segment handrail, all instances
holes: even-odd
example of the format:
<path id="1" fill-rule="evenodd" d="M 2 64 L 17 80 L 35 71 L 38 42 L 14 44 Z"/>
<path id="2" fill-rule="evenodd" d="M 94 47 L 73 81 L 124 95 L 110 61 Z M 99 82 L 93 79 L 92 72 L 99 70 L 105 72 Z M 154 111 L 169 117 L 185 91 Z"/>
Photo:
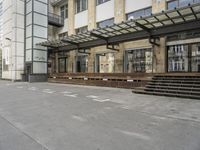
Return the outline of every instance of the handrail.
<path id="1" fill-rule="evenodd" d="M 48 15 L 48 21 L 52 24 L 59 24 L 61 26 L 65 25 L 64 24 L 64 18 L 56 14 L 49 12 Z"/>

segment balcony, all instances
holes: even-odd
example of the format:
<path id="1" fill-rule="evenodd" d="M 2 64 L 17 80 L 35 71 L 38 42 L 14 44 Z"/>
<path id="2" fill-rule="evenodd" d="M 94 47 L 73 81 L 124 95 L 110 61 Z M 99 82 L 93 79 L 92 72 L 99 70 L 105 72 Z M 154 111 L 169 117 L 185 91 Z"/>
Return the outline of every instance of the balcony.
<path id="1" fill-rule="evenodd" d="M 64 18 L 63 18 L 60 16 L 52 13 L 48 13 L 48 24 L 53 26 L 60 27 L 64 26 Z"/>
<path id="2" fill-rule="evenodd" d="M 66 2 L 66 0 L 51 0 L 51 5 L 54 6 L 60 6 L 58 5 L 62 4 Z"/>

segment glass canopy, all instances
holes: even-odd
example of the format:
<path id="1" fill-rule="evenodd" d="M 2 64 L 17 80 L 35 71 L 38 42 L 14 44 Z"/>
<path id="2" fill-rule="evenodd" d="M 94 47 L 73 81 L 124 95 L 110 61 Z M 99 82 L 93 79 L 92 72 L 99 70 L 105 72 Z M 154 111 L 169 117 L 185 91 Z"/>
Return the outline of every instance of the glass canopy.
<path id="1" fill-rule="evenodd" d="M 59 40 L 49 41 L 38 43 L 38 45 L 49 47 L 57 48 L 60 47 L 64 47 L 67 45 L 75 45 L 77 46 L 82 43 L 94 41 L 100 39 L 108 41 L 110 39 L 108 38 L 116 37 L 121 35 L 125 35 L 131 33 L 136 33 L 141 31 L 145 31 L 150 32 L 151 30 L 155 30 L 159 28 L 176 25 L 179 24 L 183 24 L 187 22 L 191 22 L 193 21 L 200 20 L 200 4 L 196 4 L 194 5 L 190 5 L 186 7 L 181 8 L 168 11 L 163 11 L 163 12 L 146 17 L 134 20 L 131 20 L 117 24 L 114 24 L 113 26 L 102 28 L 95 29 L 91 31 L 87 31 L 86 33 L 82 33 L 75 35 L 69 36 Z M 94 43 L 92 46 L 94 47 Z"/>

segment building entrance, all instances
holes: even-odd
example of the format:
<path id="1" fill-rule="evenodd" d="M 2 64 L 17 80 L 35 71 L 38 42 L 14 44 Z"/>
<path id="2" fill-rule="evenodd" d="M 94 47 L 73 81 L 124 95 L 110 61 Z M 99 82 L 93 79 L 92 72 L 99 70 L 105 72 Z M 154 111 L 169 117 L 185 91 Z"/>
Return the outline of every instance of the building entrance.
<path id="1" fill-rule="evenodd" d="M 126 64 L 125 62 L 126 66 L 126 72 L 129 73 L 140 72 L 147 73 L 151 73 L 152 71 L 152 49 L 150 48 L 148 49 L 144 49 L 128 50 L 126 53 L 126 60 L 125 58 Z"/>
<path id="2" fill-rule="evenodd" d="M 77 56 L 76 71 L 79 73 L 87 73 L 88 71 L 88 55 L 79 55 L 81 56 Z"/>
<path id="3" fill-rule="evenodd" d="M 168 46 L 168 72 L 200 72 L 200 44 L 188 44 L 184 45 L 178 45 Z"/>
<path id="4" fill-rule="evenodd" d="M 105 54 L 97 54 L 96 57 L 96 72 L 101 73 L 114 73 L 114 53 L 107 53 Z"/>

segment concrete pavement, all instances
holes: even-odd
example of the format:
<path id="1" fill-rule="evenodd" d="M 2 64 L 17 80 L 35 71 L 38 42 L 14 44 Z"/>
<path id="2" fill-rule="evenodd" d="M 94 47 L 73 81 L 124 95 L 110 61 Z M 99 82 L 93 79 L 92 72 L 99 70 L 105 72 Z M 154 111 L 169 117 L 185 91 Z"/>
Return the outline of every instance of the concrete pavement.
<path id="1" fill-rule="evenodd" d="M 100 87 L 93 87 L 70 85 L 53 84 L 45 83 L 13 83 L 6 81 L 0 81 L 0 150 L 200 150 L 200 101 L 196 100 L 138 95 L 132 94 L 131 90 Z"/>

